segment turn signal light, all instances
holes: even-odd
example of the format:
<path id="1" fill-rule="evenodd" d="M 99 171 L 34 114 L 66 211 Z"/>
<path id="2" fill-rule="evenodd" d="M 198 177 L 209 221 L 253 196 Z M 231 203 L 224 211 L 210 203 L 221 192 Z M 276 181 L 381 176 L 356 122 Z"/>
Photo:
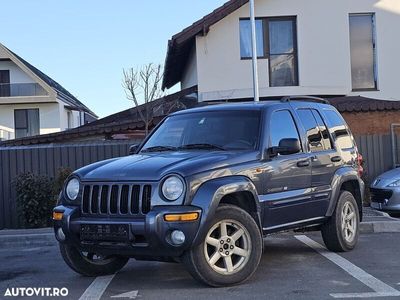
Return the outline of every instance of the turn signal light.
<path id="1" fill-rule="evenodd" d="M 57 221 L 61 221 L 63 217 L 63 213 L 57 212 L 53 212 L 53 220 Z"/>
<path id="2" fill-rule="evenodd" d="M 168 214 L 164 215 L 164 220 L 168 222 L 183 222 L 196 221 L 199 217 L 199 213 L 195 212 L 193 213 L 174 214 Z"/>

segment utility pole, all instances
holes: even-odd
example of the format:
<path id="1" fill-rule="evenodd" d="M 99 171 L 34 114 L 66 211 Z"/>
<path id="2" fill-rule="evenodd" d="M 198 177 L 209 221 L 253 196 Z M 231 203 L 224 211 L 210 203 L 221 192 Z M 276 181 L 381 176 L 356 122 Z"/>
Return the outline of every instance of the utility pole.
<path id="1" fill-rule="evenodd" d="M 252 45 L 252 59 L 253 79 L 254 101 L 259 103 L 259 92 L 258 71 L 258 64 L 257 47 L 256 32 L 255 11 L 255 0 L 250 0 L 250 17 L 251 23 Z"/>

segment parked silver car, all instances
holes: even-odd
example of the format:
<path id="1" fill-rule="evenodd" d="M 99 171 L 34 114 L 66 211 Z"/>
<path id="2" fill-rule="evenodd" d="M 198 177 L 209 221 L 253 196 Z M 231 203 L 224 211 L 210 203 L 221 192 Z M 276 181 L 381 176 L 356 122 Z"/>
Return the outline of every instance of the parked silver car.
<path id="1" fill-rule="evenodd" d="M 384 173 L 376 178 L 372 183 L 370 188 L 371 196 L 371 207 L 378 210 L 387 212 L 395 215 L 400 213 L 400 168 L 397 168 Z"/>

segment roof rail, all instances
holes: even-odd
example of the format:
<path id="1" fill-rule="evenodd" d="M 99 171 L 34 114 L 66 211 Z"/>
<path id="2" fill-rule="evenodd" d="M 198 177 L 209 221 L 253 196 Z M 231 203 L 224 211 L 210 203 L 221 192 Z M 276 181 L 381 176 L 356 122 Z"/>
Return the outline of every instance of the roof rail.
<path id="1" fill-rule="evenodd" d="M 281 102 L 300 101 L 305 101 L 321 103 L 326 104 L 330 104 L 328 100 L 322 98 L 310 96 L 286 96 L 281 99 Z"/>

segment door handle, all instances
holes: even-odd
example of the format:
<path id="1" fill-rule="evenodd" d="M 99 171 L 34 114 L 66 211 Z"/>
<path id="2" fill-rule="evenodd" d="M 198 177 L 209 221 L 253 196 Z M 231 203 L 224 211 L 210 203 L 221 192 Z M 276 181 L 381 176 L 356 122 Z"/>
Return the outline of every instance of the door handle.
<path id="1" fill-rule="evenodd" d="M 339 156 L 333 156 L 335 157 L 331 157 L 331 161 L 334 162 L 341 162 L 342 160 L 343 159 Z"/>
<path id="2" fill-rule="evenodd" d="M 298 167 L 306 167 L 310 166 L 310 164 L 309 160 L 305 160 L 303 161 L 299 161 L 297 164 Z"/>

